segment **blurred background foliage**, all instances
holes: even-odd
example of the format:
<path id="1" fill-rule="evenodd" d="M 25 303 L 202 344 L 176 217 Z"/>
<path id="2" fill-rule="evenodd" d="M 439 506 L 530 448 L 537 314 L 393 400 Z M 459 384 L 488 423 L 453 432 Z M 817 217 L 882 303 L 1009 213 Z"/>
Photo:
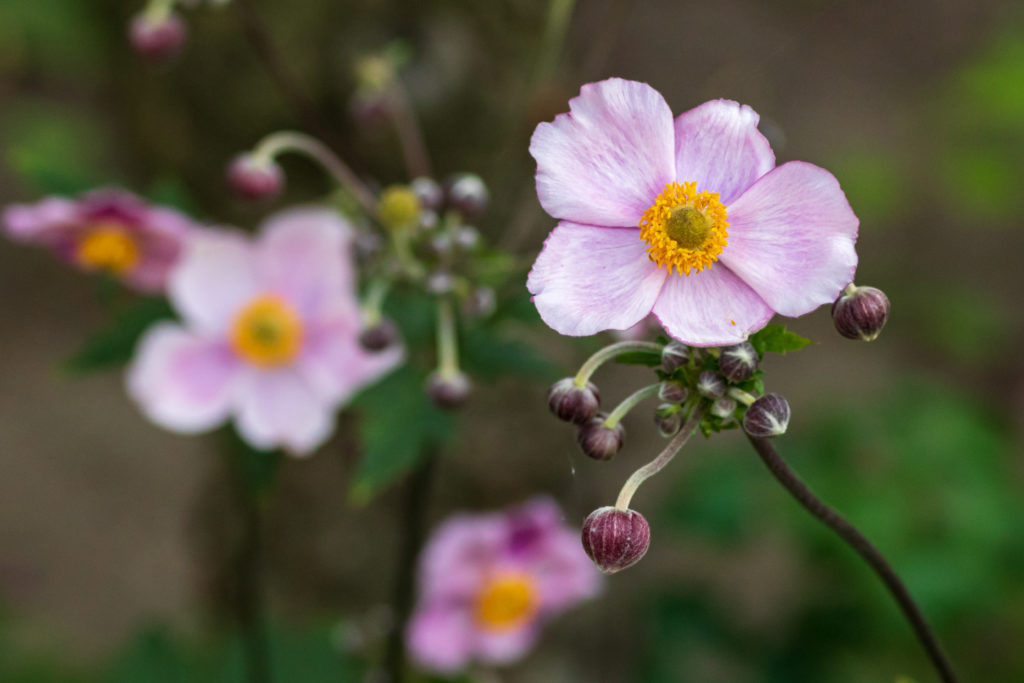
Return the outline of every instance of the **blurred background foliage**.
<path id="1" fill-rule="evenodd" d="M 711 97 L 733 97 L 757 109 L 779 160 L 804 159 L 833 170 L 862 221 L 859 282 L 884 288 L 893 302 L 893 318 L 878 342 L 864 346 L 837 338 L 824 311 L 789 325 L 820 343 L 767 364 L 767 385 L 789 397 L 795 418 L 778 448 L 816 491 L 854 521 L 888 555 L 934 622 L 964 679 L 1004 683 L 1024 681 L 1024 420 L 1020 252 L 1024 251 L 1024 18 L 1017 3 L 988 0 L 835 3 L 812 0 L 694 2 L 604 0 L 576 4 L 564 37 L 548 21 L 553 6 L 539 0 L 496 0 L 480 3 L 387 0 L 254 2 L 335 145 L 356 170 L 385 184 L 405 179 L 392 131 L 351 116 L 355 60 L 398 40 L 411 57 L 402 74 L 422 119 L 438 175 L 470 169 L 487 179 L 495 202 L 479 228 L 528 264 L 550 226 L 536 205 L 527 142 L 534 125 L 561 111 L 582 82 L 614 75 L 650 81 L 678 112 Z M 123 331 L 168 313 L 153 303 L 125 309 L 43 254 L 4 242 L 0 244 L 0 351 L 0 606 L 0 680 L 11 683 L 241 681 L 238 644 L 230 630 L 231 560 L 224 552 L 239 528 L 229 497 L 228 469 L 210 442 L 168 435 L 144 423 L 124 397 L 116 372 L 71 379 L 57 367 L 117 365 L 135 337 Z M 739 434 L 697 442 L 635 499 L 653 526 L 654 544 L 643 564 L 609 581 L 603 598 L 557 621 L 530 658 L 502 673 L 502 680 L 731 683 L 848 683 L 934 680 L 907 627 L 867 568 L 772 483 Z M 233 202 L 222 181 L 225 160 L 277 128 L 308 128 L 251 50 L 232 7 L 189 10 L 190 42 L 178 62 L 154 69 L 127 50 L 124 26 L 139 4 L 128 0 L 4 0 L 0 5 L 0 203 L 118 183 L 211 221 L 254 227 L 264 211 Z M 406 429 L 445 437 L 455 430 L 438 415 L 388 409 L 422 382 L 410 370 L 363 394 L 331 443 L 310 462 L 285 461 L 266 507 L 273 664 L 279 681 L 362 681 L 362 660 L 379 652 L 379 606 L 387 602 L 398 546 L 400 484 L 386 486 L 417 453 L 402 436 Z M 630 442 L 616 461 L 600 466 L 577 456 L 571 432 L 546 415 L 545 385 L 574 368 L 596 341 L 570 342 L 543 328 L 521 297 L 501 320 L 524 330 L 540 354 L 484 325 L 463 341 L 468 366 L 487 382 L 458 426 L 458 438 L 438 468 L 432 522 L 458 509 L 494 509 L 545 490 L 559 498 L 571 523 L 611 500 L 626 475 L 659 447 L 642 410 L 626 421 Z M 287 160 L 289 203 L 319 199 L 329 187 L 304 161 Z M 638 372 L 618 367 L 596 377 L 609 404 L 631 392 Z M 407 334 L 430 336 L 415 300 L 391 303 Z M 128 319 L 109 329 L 112 310 Z"/>

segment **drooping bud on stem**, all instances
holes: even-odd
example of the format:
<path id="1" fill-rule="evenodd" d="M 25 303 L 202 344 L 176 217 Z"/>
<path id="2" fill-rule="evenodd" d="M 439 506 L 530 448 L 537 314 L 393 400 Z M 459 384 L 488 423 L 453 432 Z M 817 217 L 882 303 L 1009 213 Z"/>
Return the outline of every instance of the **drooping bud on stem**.
<path id="1" fill-rule="evenodd" d="M 579 426 L 577 434 L 577 440 L 584 453 L 590 458 L 601 461 L 610 460 L 620 451 L 624 444 L 625 430 L 620 422 L 610 426 L 606 423 L 607 415 L 600 413 Z"/>
<path id="2" fill-rule="evenodd" d="M 781 435 L 786 432 L 790 418 L 790 406 L 784 397 L 775 393 L 768 393 L 754 401 L 747 409 L 743 421 L 744 430 L 753 437 L 769 437 Z"/>
<path id="3" fill-rule="evenodd" d="M 427 379 L 426 388 L 428 395 L 436 406 L 445 410 L 455 410 L 463 406 L 472 391 L 472 382 L 466 374 L 458 370 L 446 372 L 439 370 L 432 373 Z"/>
<path id="4" fill-rule="evenodd" d="M 385 319 L 381 319 L 377 323 L 362 330 L 359 337 L 359 342 L 362 347 L 369 351 L 381 351 L 395 344 L 399 336 L 397 327 L 392 321 Z"/>
<path id="5" fill-rule="evenodd" d="M 689 394 L 687 388 L 675 382 L 662 382 L 659 388 L 658 396 L 661 401 L 672 404 L 678 404 L 686 401 Z"/>
<path id="6" fill-rule="evenodd" d="M 250 153 L 237 155 L 230 163 L 227 175 L 229 185 L 241 198 L 252 201 L 268 199 L 279 195 L 283 188 L 285 183 L 284 173 L 280 167 L 272 158 L 259 158 Z"/>
<path id="7" fill-rule="evenodd" d="M 739 344 L 721 349 L 719 360 L 719 370 L 726 380 L 735 383 L 742 382 L 750 378 L 758 368 L 758 355 L 753 346 L 748 342 L 744 341 Z"/>
<path id="8" fill-rule="evenodd" d="M 565 378 L 553 384 L 548 393 L 548 405 L 552 413 L 562 420 L 578 424 L 583 424 L 596 416 L 600 403 L 600 397 L 598 387 L 589 381 L 582 387 L 576 384 L 573 378 Z"/>
<path id="9" fill-rule="evenodd" d="M 584 521 L 582 532 L 582 543 L 585 551 L 599 569 L 606 574 L 612 574 L 636 564 L 647 552 L 650 542 L 650 527 L 643 515 L 631 509 L 621 510 L 607 505 L 592 512 Z"/>
<path id="10" fill-rule="evenodd" d="M 187 39 L 188 32 L 185 23 L 175 12 L 161 12 L 155 13 L 144 10 L 132 19 L 129 26 L 129 39 L 134 50 L 141 56 L 153 62 L 165 61 L 177 55 Z"/>
<path id="11" fill-rule="evenodd" d="M 860 287 L 850 284 L 833 304 L 831 311 L 834 324 L 839 334 L 848 339 L 871 341 L 877 338 L 889 317 L 890 305 L 888 297 L 879 289 L 866 286 Z"/>

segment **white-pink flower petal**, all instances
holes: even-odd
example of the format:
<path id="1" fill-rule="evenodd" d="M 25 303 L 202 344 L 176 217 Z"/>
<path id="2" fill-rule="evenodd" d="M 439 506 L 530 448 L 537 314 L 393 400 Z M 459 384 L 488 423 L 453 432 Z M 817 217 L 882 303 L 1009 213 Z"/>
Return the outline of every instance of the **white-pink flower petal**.
<path id="1" fill-rule="evenodd" d="M 263 370 L 246 367 L 239 385 L 239 400 L 236 410 L 236 425 L 241 436 L 252 446 L 262 449 L 283 448 L 295 456 L 308 455 L 331 436 L 334 429 L 334 407 L 317 395 L 307 381 L 294 368 L 269 369 Z"/>
<path id="2" fill-rule="evenodd" d="M 579 96 L 570 101 L 570 113 L 560 115 L 552 122 L 538 125 L 531 140 L 530 153 L 537 162 L 536 188 L 541 205 L 552 217 L 597 226 L 636 227 L 641 216 L 668 182 L 673 181 L 675 169 L 672 114 L 662 95 L 645 83 L 615 78 L 583 86 Z"/>
<path id="3" fill-rule="evenodd" d="M 750 285 L 775 311 L 790 317 L 801 316 L 824 304 L 833 302 L 845 286 L 853 281 L 857 263 L 855 247 L 859 222 L 834 176 L 826 170 L 809 163 L 794 161 L 780 166 L 761 178 L 729 207 L 729 243 L 719 259 Z"/>
<path id="4" fill-rule="evenodd" d="M 623 330 L 632 327 L 650 313 L 665 281 L 667 271 L 657 268 L 646 255 L 647 244 L 640 239 L 639 231 L 627 229 L 607 229 L 562 221 L 550 234 L 528 277 L 527 286 L 543 321 L 562 335 L 585 336 L 609 329 Z"/>

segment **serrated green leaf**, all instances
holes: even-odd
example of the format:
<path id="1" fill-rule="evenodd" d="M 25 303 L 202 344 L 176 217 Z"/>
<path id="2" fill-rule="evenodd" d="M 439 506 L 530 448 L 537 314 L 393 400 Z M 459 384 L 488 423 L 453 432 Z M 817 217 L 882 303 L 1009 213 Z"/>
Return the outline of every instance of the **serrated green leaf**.
<path id="1" fill-rule="evenodd" d="M 786 329 L 785 325 L 771 324 L 749 337 L 748 341 L 752 344 L 760 357 L 769 352 L 783 354 L 803 348 L 814 342 Z"/>
<path id="2" fill-rule="evenodd" d="M 88 338 L 81 348 L 63 362 L 62 367 L 68 372 L 76 374 L 109 369 L 123 365 L 131 360 L 137 340 L 150 326 L 159 321 L 174 318 L 174 312 L 166 300 L 159 298 L 145 298 L 118 313 L 106 327 Z"/>
<path id="3" fill-rule="evenodd" d="M 648 351 L 631 351 L 619 355 L 614 358 L 615 362 L 628 365 L 640 365 L 650 367 L 654 367 L 661 364 L 661 354 Z"/>
<path id="4" fill-rule="evenodd" d="M 384 488 L 418 464 L 427 452 L 450 440 L 454 427 L 454 416 L 435 407 L 428 399 L 423 389 L 425 376 L 406 365 L 364 392 L 355 400 L 354 407 L 359 410 L 363 452 L 350 488 L 350 499 L 354 504 L 363 505 Z"/>

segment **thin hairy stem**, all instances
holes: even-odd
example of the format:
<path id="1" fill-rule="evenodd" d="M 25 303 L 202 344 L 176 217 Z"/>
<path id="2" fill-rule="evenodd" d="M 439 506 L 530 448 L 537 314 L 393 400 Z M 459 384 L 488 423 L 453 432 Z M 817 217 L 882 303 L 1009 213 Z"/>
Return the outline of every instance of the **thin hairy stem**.
<path id="1" fill-rule="evenodd" d="M 661 471 L 676 455 L 686 443 L 700 422 L 704 414 L 704 404 L 697 404 L 679 432 L 669 443 L 655 459 L 635 471 L 625 483 L 620 491 L 615 507 L 620 510 L 627 510 L 636 491 L 647 479 Z"/>
<path id="2" fill-rule="evenodd" d="M 660 387 L 660 382 L 644 387 L 636 391 L 625 399 L 617 406 L 613 410 L 603 422 L 606 427 L 613 428 L 638 404 L 646 399 L 657 395 Z"/>
<path id="3" fill-rule="evenodd" d="M 651 352 L 660 354 L 663 348 L 660 344 L 652 342 L 644 342 L 624 341 L 607 346 L 593 354 L 581 367 L 574 380 L 576 385 L 580 387 L 585 386 L 591 376 L 601 365 L 617 356 L 630 352 L 641 351 Z"/>
<path id="4" fill-rule="evenodd" d="M 806 510 L 836 533 L 867 562 L 882 581 L 902 611 L 941 679 L 945 683 L 959 683 L 935 635 L 905 585 L 881 553 L 853 526 L 834 510 L 817 498 L 780 457 L 769 439 L 748 436 L 754 448 L 771 473 Z"/>

